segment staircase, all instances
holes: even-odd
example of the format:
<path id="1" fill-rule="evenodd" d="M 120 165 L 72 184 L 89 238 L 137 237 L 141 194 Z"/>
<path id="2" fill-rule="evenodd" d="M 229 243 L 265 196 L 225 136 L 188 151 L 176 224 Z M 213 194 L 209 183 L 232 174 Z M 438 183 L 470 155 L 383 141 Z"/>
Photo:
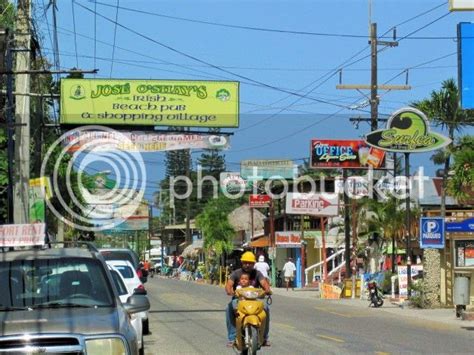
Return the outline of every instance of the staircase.
<path id="1" fill-rule="evenodd" d="M 324 260 L 309 267 L 305 269 L 305 287 L 319 287 L 318 276 L 321 281 L 323 277 L 323 266 L 325 261 L 327 264 L 331 264 L 332 267 L 330 272 L 328 272 L 327 281 L 332 280 L 334 284 L 334 282 L 342 282 L 342 276 L 345 271 L 345 258 L 344 260 L 345 249 L 341 249 L 335 253 Z"/>

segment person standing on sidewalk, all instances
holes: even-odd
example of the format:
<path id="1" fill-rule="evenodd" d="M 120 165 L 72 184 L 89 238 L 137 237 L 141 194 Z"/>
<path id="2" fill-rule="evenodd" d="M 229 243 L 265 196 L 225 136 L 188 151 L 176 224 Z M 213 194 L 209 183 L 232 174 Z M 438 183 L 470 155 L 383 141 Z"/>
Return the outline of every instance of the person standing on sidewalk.
<path id="1" fill-rule="evenodd" d="M 270 270 L 269 264 L 265 262 L 265 257 L 262 255 L 261 254 L 258 258 L 258 262 L 255 264 L 254 268 L 258 271 L 260 271 L 265 278 L 269 281 L 268 271 Z"/>
<path id="2" fill-rule="evenodd" d="M 296 267 L 294 263 L 293 262 L 291 257 L 289 257 L 283 267 L 283 271 L 286 284 L 286 288 L 288 292 L 290 281 L 291 283 L 292 290 L 294 290 L 294 284 L 293 286 L 294 276 L 296 271 Z"/>

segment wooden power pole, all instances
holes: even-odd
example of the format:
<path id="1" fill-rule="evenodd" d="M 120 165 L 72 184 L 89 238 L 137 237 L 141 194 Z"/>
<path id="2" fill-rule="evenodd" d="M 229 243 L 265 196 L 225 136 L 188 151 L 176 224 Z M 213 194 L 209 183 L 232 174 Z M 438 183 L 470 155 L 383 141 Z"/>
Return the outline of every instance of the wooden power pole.
<path id="1" fill-rule="evenodd" d="M 14 154 L 15 164 L 15 169 L 14 173 L 15 179 L 13 199 L 14 209 L 14 224 L 24 224 L 29 223 L 29 180 L 30 176 L 29 172 L 30 166 L 30 97 L 27 95 L 16 96 L 15 111 L 15 150 Z M 15 88 L 16 92 L 25 93 L 30 93 L 30 75 L 28 72 L 30 69 L 31 33 L 30 29 L 31 11 L 31 4 L 30 0 L 18 0 L 15 37 L 16 67 L 16 72 L 25 72 L 25 74 L 17 74 L 15 80 Z"/>

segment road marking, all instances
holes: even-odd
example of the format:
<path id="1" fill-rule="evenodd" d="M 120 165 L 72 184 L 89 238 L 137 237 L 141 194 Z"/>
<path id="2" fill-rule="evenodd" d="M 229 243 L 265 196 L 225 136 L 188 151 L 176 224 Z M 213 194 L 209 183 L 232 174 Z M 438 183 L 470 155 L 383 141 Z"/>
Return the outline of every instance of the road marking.
<path id="1" fill-rule="evenodd" d="M 295 330 L 296 328 L 296 327 L 283 323 L 273 322 L 272 320 L 271 324 L 272 322 L 272 327 L 273 327 L 277 326 L 275 327 L 285 328 L 291 330 Z"/>
<path id="2" fill-rule="evenodd" d="M 327 309 L 320 307 L 315 307 L 315 309 L 331 314 L 336 315 L 347 318 L 352 318 L 352 316 L 350 315 L 337 312 L 327 310 Z"/>
<path id="3" fill-rule="evenodd" d="M 321 338 L 326 339 L 340 343 L 343 343 L 346 342 L 342 339 L 333 337 L 320 334 L 316 334 L 318 335 L 316 336 Z"/>
<path id="4" fill-rule="evenodd" d="M 381 351 L 376 351 L 375 354 L 378 355 L 390 355 L 390 353 Z"/>

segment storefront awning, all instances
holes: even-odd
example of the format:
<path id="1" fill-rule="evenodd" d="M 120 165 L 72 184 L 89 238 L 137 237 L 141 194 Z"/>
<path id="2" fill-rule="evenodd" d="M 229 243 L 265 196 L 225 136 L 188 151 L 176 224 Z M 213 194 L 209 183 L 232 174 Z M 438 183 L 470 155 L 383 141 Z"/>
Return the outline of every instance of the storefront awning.
<path id="1" fill-rule="evenodd" d="M 270 239 L 268 236 L 264 236 L 262 237 L 257 239 L 250 242 L 249 245 L 250 247 L 257 248 L 269 247 L 270 245 Z"/>

